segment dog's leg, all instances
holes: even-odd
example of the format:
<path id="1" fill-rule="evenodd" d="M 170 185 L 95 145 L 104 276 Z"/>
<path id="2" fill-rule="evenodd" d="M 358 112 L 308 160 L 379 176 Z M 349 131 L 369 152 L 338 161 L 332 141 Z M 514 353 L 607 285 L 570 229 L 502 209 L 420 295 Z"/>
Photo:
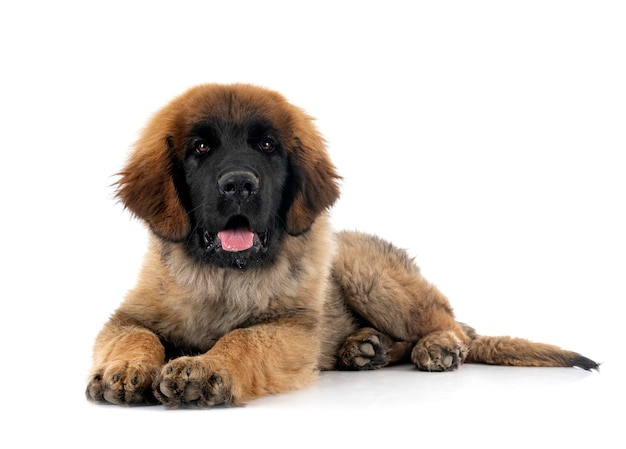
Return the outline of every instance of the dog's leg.
<path id="1" fill-rule="evenodd" d="M 410 358 L 419 369 L 430 371 L 445 371 L 457 368 L 465 360 L 471 340 L 457 321 L 448 300 L 438 289 L 423 278 L 418 268 L 405 252 L 376 237 L 351 232 L 338 234 L 339 251 L 333 269 L 333 276 L 346 303 L 377 330 L 397 341 L 411 342 L 415 345 Z M 362 363 L 362 359 L 356 358 L 355 362 Z"/>
<path id="2" fill-rule="evenodd" d="M 171 361 L 162 368 L 153 385 L 155 395 L 167 408 L 188 407 L 208 407 L 222 404 L 229 405 L 236 405 L 264 395 L 298 389 L 314 380 L 318 374 L 317 361 L 320 351 L 320 343 L 313 330 L 284 319 L 268 324 L 254 326 L 235 330 L 225 335 L 206 353 L 195 357 L 180 357 Z"/>
<path id="3" fill-rule="evenodd" d="M 165 350 L 158 337 L 148 330 L 133 324 L 125 323 L 118 317 L 114 315 L 97 337 L 94 349 L 94 361 L 86 391 L 86 395 L 88 399 L 99 402 L 107 402 L 115 404 L 151 403 L 157 402 L 152 393 L 152 382 L 158 371 L 164 362 Z"/>
<path id="4" fill-rule="evenodd" d="M 412 342 L 405 342 L 395 341 L 388 336 L 373 328 L 363 328 L 347 338 L 340 350 L 337 364 L 339 369 L 354 370 L 370 370 L 380 368 L 395 363 L 407 360 L 413 346 Z"/>
<path id="5" fill-rule="evenodd" d="M 455 369 L 465 362 L 520 366 L 556 366 L 569 367 L 576 366 L 587 370 L 598 369 L 599 364 L 575 352 L 564 350 L 556 346 L 506 336 L 498 337 L 480 336 L 470 327 L 455 320 L 452 308 L 444 295 L 422 277 L 417 267 L 405 252 L 376 237 L 351 232 L 338 234 L 339 251 L 333 267 L 333 278 L 342 297 L 351 308 L 380 332 L 389 336 L 396 341 L 406 341 L 415 343 L 411 353 L 411 360 L 419 369 L 427 371 L 447 371 Z M 352 366 L 361 364 L 368 369 L 385 358 L 375 350 L 373 356 L 370 347 L 358 339 L 343 349 L 342 356 L 348 355 L 348 361 Z"/>

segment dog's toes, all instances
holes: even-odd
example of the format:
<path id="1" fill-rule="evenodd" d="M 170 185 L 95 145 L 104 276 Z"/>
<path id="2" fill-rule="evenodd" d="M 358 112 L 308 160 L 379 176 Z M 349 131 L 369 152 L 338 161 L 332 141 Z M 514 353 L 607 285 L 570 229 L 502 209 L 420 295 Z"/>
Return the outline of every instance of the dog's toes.
<path id="1" fill-rule="evenodd" d="M 88 399 L 97 402 L 104 402 L 121 405 L 136 404 L 155 404 L 156 400 L 152 394 L 151 386 L 152 381 L 159 367 L 140 362 L 129 362 L 119 361 L 99 368 L 92 374 L 85 392 Z"/>
<path id="2" fill-rule="evenodd" d="M 213 370 L 209 364 L 200 357 L 181 357 L 171 361 L 160 371 L 153 384 L 153 389 L 155 397 L 168 408 L 177 408 L 181 407 L 192 408 L 205 408 L 223 404 L 228 405 L 232 403 L 231 385 L 229 381 L 230 377 L 226 373 Z"/>
<path id="3" fill-rule="evenodd" d="M 360 330 L 355 334 L 347 338 L 339 352 L 339 359 L 338 363 L 340 368 L 351 370 L 367 370 L 376 369 L 385 366 L 389 363 L 388 350 L 392 343 L 390 338 L 374 329 L 370 328 L 365 328 Z"/>
<path id="4" fill-rule="evenodd" d="M 411 353 L 411 359 L 418 369 L 425 371 L 433 371 L 438 372 L 455 370 L 462 364 L 467 354 L 467 347 L 452 332 L 446 331 L 440 331 L 427 335 L 417 342 Z"/>

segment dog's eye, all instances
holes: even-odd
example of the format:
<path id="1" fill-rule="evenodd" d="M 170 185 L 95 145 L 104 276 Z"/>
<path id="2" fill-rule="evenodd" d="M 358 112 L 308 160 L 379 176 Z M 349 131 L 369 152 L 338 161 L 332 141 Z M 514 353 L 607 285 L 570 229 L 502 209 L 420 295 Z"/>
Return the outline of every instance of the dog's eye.
<path id="1" fill-rule="evenodd" d="M 269 152 L 273 151 L 275 147 L 275 143 L 274 142 L 271 138 L 265 137 L 260 140 L 257 144 L 258 149 L 264 152 Z"/>
<path id="2" fill-rule="evenodd" d="M 194 142 L 193 147 L 195 153 L 198 154 L 205 154 L 210 151 L 210 147 L 206 141 L 202 140 L 197 140 L 199 141 Z"/>

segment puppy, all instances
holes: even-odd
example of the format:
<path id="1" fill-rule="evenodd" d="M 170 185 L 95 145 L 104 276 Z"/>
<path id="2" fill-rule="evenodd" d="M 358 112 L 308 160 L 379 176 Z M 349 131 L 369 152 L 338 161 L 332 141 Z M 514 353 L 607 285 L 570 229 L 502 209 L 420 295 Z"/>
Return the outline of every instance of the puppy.
<path id="1" fill-rule="evenodd" d="M 338 175 L 326 151 L 324 141 L 309 116 L 275 92 L 254 86 L 209 84 L 192 88 L 164 107 L 149 122 L 120 176 L 117 195 L 127 208 L 150 227 L 150 245 L 137 283 L 98 335 L 94 347 L 94 360 L 86 392 L 90 400 L 118 404 L 161 403 L 170 408 L 241 404 L 261 396 L 300 388 L 312 382 L 320 370 L 340 369 L 367 370 L 406 361 L 425 371 L 450 371 L 467 362 L 523 366 L 555 366 L 597 369 L 598 364 L 582 355 L 553 346 L 514 338 L 478 336 L 471 327 L 457 322 L 447 298 L 424 278 L 407 253 L 377 237 L 354 232 L 333 233 L 326 210 L 339 198 Z"/>

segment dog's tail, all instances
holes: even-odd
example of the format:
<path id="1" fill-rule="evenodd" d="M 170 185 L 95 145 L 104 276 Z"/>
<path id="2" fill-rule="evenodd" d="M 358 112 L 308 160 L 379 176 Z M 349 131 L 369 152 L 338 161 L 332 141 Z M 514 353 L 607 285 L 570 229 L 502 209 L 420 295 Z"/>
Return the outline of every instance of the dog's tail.
<path id="1" fill-rule="evenodd" d="M 562 349 L 560 347 L 548 344 L 532 342 L 526 339 L 503 336 L 496 337 L 479 335 L 469 326 L 462 324 L 464 331 L 471 339 L 468 354 L 465 360 L 466 363 L 482 363 L 495 365 L 541 367 L 577 367 L 587 370 L 599 370 L 599 364 L 592 360 L 578 353 Z"/>

